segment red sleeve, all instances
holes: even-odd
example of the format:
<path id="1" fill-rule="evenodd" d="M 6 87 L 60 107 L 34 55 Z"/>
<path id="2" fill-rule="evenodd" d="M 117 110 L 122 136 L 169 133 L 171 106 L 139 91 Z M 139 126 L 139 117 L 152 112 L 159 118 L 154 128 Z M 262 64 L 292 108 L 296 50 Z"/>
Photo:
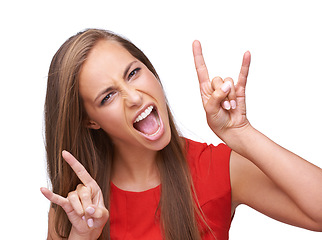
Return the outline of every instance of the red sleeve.
<path id="1" fill-rule="evenodd" d="M 210 227 L 214 230 L 218 239 L 228 239 L 228 233 L 231 222 L 231 192 L 230 177 L 229 164 L 231 149 L 224 144 L 219 144 L 217 147 L 211 144 L 201 143 L 186 139 L 186 146 L 187 160 L 190 167 L 193 181 L 199 203 Z M 206 235 L 202 239 L 208 239 Z"/>

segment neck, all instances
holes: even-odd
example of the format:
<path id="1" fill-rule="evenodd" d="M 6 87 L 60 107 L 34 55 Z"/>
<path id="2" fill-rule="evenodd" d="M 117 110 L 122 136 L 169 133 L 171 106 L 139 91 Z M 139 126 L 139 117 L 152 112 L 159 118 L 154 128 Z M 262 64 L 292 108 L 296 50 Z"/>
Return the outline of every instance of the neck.
<path id="1" fill-rule="evenodd" d="M 158 155 L 156 151 L 151 151 L 144 149 L 128 149 L 122 149 L 122 151 L 116 150 L 113 166 L 112 175 L 112 182 L 118 187 L 124 190 L 128 191 L 139 192 L 147 190 L 155 187 L 160 184 L 160 178 L 159 171 L 157 166 L 156 161 Z"/>

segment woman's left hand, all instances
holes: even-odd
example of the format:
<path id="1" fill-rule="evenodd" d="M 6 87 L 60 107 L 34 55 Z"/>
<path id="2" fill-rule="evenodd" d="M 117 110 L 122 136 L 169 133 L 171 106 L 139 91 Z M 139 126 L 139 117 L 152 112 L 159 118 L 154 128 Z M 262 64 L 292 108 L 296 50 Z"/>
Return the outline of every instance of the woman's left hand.
<path id="1" fill-rule="evenodd" d="M 210 81 L 207 68 L 202 53 L 201 45 L 199 41 L 194 41 L 193 48 L 194 59 L 200 86 L 200 91 L 204 108 L 206 113 L 208 124 L 216 135 L 225 141 L 226 135 L 235 130 L 239 130 L 250 125 L 247 119 L 246 114 L 245 94 L 245 90 L 250 63 L 251 56 L 248 50 L 244 55 L 242 64 L 237 84 L 235 86 L 232 79 L 230 78 L 223 79 L 219 77 L 215 77 L 212 81 Z"/>

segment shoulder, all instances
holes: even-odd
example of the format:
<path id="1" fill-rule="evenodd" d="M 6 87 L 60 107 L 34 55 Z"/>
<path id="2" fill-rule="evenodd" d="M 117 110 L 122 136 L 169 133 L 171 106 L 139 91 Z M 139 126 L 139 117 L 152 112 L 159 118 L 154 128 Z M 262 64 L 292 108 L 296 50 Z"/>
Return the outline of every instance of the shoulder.
<path id="1" fill-rule="evenodd" d="M 186 139 L 186 151 L 188 164 L 189 164 L 196 195 L 199 203 L 212 228 L 215 229 L 219 227 L 218 232 L 229 230 L 231 219 L 231 195 L 230 172 L 229 170 L 230 166 L 230 159 L 231 149 L 226 145 L 222 143 L 216 146 L 212 144 L 202 143 Z"/>
<path id="2" fill-rule="evenodd" d="M 208 163 L 208 164 L 212 162 L 219 167 L 219 165 L 229 165 L 229 161 L 231 152 L 231 149 L 226 145 L 222 143 L 216 146 L 212 144 L 202 143 L 198 142 L 188 139 L 185 138 L 185 151 L 188 163 L 189 163 L 190 167 L 195 167 L 198 165 L 203 165 Z"/>
<path id="3" fill-rule="evenodd" d="M 216 157 L 219 157 L 226 154 L 230 154 L 231 149 L 226 145 L 222 143 L 221 143 L 216 146 L 212 144 L 203 143 L 195 141 L 190 139 L 184 138 L 185 142 L 185 147 L 188 155 L 197 156 L 201 156 L 201 155 L 210 151 L 215 151 L 215 152 L 220 155 Z"/>
<path id="4" fill-rule="evenodd" d="M 185 139 L 186 143 L 185 148 L 187 161 L 190 168 L 191 173 L 194 183 L 207 184 L 213 185 L 216 184 L 221 183 L 227 187 L 224 188 L 230 189 L 230 172 L 229 170 L 231 149 L 226 145 L 222 143 L 216 146 L 212 144 L 202 143 L 194 141 L 189 139 Z"/>

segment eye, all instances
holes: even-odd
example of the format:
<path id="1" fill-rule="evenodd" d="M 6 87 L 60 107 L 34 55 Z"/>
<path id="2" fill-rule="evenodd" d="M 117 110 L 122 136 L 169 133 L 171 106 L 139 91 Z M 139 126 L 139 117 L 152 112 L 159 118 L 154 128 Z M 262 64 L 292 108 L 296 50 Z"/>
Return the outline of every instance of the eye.
<path id="1" fill-rule="evenodd" d="M 116 92 L 111 92 L 107 94 L 102 100 L 100 104 L 100 105 L 104 105 L 105 103 L 109 102 L 115 93 Z"/>
<path id="2" fill-rule="evenodd" d="M 131 80 L 141 69 L 142 68 L 137 68 L 133 70 L 133 72 L 132 70 L 128 76 L 128 80 Z"/>

